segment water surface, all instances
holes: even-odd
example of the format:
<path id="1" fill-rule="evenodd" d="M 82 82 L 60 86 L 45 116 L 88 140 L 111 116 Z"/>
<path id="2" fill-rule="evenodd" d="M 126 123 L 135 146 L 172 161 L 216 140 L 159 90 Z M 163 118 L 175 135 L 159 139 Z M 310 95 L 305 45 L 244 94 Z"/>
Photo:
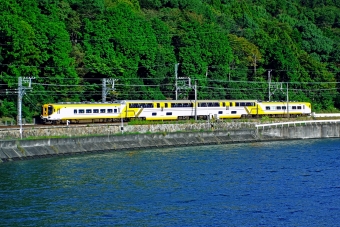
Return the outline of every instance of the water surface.
<path id="1" fill-rule="evenodd" d="M 83 155 L 13 162 L 0 164 L 0 226 L 337 226 L 340 221 L 340 139 L 327 139 L 325 140 L 304 140 L 276 142 L 193 147 Z"/>

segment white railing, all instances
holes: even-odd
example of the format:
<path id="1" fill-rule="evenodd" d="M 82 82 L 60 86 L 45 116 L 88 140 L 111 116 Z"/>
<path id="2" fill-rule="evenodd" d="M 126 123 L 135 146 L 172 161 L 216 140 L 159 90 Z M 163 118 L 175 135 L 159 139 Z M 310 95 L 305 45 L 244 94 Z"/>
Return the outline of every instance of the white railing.
<path id="1" fill-rule="evenodd" d="M 318 114 L 313 112 L 311 115 L 313 116 L 311 117 L 340 117 L 340 113 L 320 113 Z"/>
<path id="2" fill-rule="evenodd" d="M 277 123 L 263 124 L 255 125 L 255 126 L 257 130 L 262 127 L 263 130 L 266 127 L 277 126 L 275 127 L 279 126 L 283 127 L 285 125 L 290 126 L 303 125 L 301 124 L 308 125 L 309 125 L 321 123 L 340 123 L 340 120 L 310 120 L 306 121 L 302 121 L 284 122 Z"/>

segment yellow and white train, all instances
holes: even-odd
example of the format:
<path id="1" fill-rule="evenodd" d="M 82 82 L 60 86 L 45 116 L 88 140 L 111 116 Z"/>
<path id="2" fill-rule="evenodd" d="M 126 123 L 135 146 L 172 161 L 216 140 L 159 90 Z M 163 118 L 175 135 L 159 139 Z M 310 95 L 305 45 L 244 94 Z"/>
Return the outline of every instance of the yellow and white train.
<path id="1" fill-rule="evenodd" d="M 41 118 L 44 123 L 49 123 L 56 124 L 69 122 L 70 123 L 78 123 L 87 121 L 98 122 L 109 122 L 134 119 L 153 120 L 165 120 L 198 119 L 226 119 L 249 118 L 259 116 L 280 117 L 284 117 L 288 115 L 293 117 L 300 116 L 307 116 L 311 114 L 311 104 L 307 102 L 289 102 L 288 106 L 286 102 L 262 102 L 255 100 L 199 100 L 195 102 L 194 100 L 122 100 L 111 103 L 63 103 L 45 104 L 43 105 Z"/>

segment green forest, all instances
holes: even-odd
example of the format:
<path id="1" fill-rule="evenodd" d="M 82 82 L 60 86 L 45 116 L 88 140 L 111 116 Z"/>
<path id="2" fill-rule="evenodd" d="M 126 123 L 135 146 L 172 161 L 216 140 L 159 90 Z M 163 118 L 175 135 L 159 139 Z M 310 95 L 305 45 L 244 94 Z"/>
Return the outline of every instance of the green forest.
<path id="1" fill-rule="evenodd" d="M 177 99 L 194 99 L 194 84 L 196 83 L 197 99 L 254 99 L 267 101 L 271 92 L 270 100 L 286 100 L 288 90 L 289 101 L 307 101 L 312 103 L 313 111 L 337 111 L 340 105 L 340 0 L 140 0 L 0 0 L 0 117 L 17 117 L 18 81 L 22 77 L 25 90 L 22 101 L 23 117 L 32 117 L 40 114 L 42 104 L 56 102 L 81 102 L 86 101 L 99 102 L 103 100 L 103 85 L 106 84 L 105 97 L 106 101 L 129 99 Z"/>

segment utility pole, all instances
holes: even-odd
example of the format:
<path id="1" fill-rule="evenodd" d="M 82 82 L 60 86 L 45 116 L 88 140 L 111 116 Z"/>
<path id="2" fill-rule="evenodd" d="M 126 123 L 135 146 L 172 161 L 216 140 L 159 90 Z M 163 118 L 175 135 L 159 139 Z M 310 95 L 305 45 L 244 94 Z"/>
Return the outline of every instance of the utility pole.
<path id="1" fill-rule="evenodd" d="M 287 92 L 286 90 L 287 94 L 286 93 L 287 96 L 287 118 L 289 118 L 289 100 L 288 87 L 288 81 L 287 84 Z"/>
<path id="2" fill-rule="evenodd" d="M 22 120 L 22 114 L 21 116 L 22 110 L 22 98 L 24 94 L 24 91 L 22 85 L 22 77 L 19 77 L 18 80 L 18 91 L 17 108 L 17 125 L 21 126 L 20 127 L 20 134 L 22 134 L 21 130 Z"/>
<path id="3" fill-rule="evenodd" d="M 176 63 L 175 66 L 175 93 L 176 91 L 175 96 L 176 101 L 178 97 L 178 89 L 177 85 L 178 75 L 178 69 L 179 63 Z"/>
<path id="4" fill-rule="evenodd" d="M 197 121 L 197 83 L 195 79 L 194 89 L 195 95 L 195 121 Z"/>
<path id="5" fill-rule="evenodd" d="M 22 99 L 25 93 L 26 89 L 31 89 L 31 80 L 36 78 L 32 77 L 27 77 L 21 78 L 23 77 L 18 77 L 18 92 L 17 109 L 17 125 L 21 126 L 20 127 L 20 136 L 22 140 L 22 104 Z M 23 84 L 23 82 L 29 82 L 28 87 L 24 87 Z"/>
<path id="6" fill-rule="evenodd" d="M 118 81 L 118 79 L 109 79 L 103 78 L 102 81 L 102 101 L 103 103 L 106 102 L 106 98 L 107 94 L 111 91 L 115 91 L 114 85 L 115 87 L 115 81 Z M 111 86 L 111 88 L 107 88 L 106 84 L 110 84 Z"/>
<path id="7" fill-rule="evenodd" d="M 268 70 L 268 85 L 269 83 L 268 88 L 268 92 L 269 102 L 270 100 L 271 94 L 270 90 L 271 84 L 271 75 L 270 75 L 272 70 Z"/>
<path id="8" fill-rule="evenodd" d="M 105 103 L 106 101 L 106 91 L 107 93 L 106 84 L 106 78 L 103 78 L 102 81 L 102 102 Z"/>

